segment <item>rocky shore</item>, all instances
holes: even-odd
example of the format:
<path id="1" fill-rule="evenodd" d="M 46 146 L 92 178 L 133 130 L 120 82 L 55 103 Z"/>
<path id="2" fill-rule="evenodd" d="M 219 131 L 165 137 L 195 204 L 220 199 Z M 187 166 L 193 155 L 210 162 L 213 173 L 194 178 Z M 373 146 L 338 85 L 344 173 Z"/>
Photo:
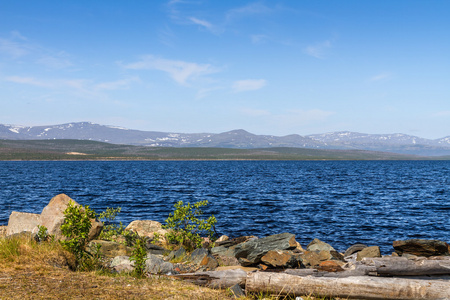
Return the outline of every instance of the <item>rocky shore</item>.
<path id="1" fill-rule="evenodd" d="M 314 294 L 324 296 L 365 299 L 450 299 L 450 246 L 445 241 L 416 239 L 393 241 L 392 255 L 381 255 L 379 246 L 359 244 L 351 245 L 343 252 L 336 251 L 333 246 L 317 239 L 312 240 L 304 249 L 296 240 L 294 234 L 284 233 L 259 238 L 255 236 L 245 236 L 233 238 L 222 236 L 213 243 L 205 238 L 203 246 L 189 253 L 184 248 L 175 248 L 159 237 L 164 236 L 167 232 L 159 222 L 148 220 L 137 220 L 130 223 L 125 230 L 135 233 L 145 239 L 145 249 L 147 253 L 145 265 L 145 273 L 168 276 L 213 288 L 230 288 L 238 298 L 248 292 L 267 292 L 297 296 Z M 60 226 L 64 221 L 63 212 L 71 199 L 66 195 L 62 194 L 53 198 L 40 214 L 12 212 L 7 227 L 0 227 L 0 236 L 12 236 L 26 232 L 35 235 L 38 230 L 38 225 L 47 227 L 49 233 L 57 239 L 61 238 Z M 103 227 L 102 223 L 92 219 L 92 226 L 89 236 L 90 241 L 88 249 L 97 249 L 98 245 L 108 267 L 115 272 L 131 272 L 134 267 L 130 257 L 134 248 L 127 245 L 124 237 L 119 236 L 111 240 L 101 240 L 97 238 Z"/>

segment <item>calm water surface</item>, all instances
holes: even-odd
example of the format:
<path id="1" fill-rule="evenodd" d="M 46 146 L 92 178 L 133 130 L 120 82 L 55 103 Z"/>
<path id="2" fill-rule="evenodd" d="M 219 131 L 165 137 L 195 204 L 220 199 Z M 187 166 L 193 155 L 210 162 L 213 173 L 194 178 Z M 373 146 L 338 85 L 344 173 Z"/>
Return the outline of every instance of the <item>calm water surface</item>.
<path id="1" fill-rule="evenodd" d="M 329 243 L 340 251 L 357 242 L 380 246 L 383 253 L 391 253 L 393 240 L 414 238 L 439 239 L 450 243 L 450 196 L 449 185 L 450 161 L 322 161 L 318 162 L 292 161 L 170 161 L 164 162 L 0 162 L 0 224 L 6 225 L 12 210 L 39 213 L 54 195 L 65 193 L 81 204 L 89 205 L 98 212 L 110 207 L 123 207 L 118 219 L 126 224 L 136 219 L 149 219 L 164 222 L 178 200 L 193 202 L 207 199 L 210 204 L 204 209 L 207 215 L 214 214 L 218 220 L 216 231 L 230 236 L 251 235 L 263 236 L 285 232 L 293 233 L 304 247 L 315 237 Z"/>

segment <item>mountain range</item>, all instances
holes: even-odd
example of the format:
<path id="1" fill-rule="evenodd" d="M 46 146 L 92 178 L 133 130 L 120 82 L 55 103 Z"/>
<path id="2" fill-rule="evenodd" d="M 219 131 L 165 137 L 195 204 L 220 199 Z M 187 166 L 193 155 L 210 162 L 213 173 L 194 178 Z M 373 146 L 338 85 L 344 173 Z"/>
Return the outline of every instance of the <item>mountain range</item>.
<path id="1" fill-rule="evenodd" d="M 295 134 L 283 136 L 265 135 L 256 135 L 241 129 L 220 133 L 179 133 L 133 130 L 120 127 L 101 125 L 88 122 L 76 122 L 66 124 L 43 126 L 32 126 L 0 125 L 0 139 L 13 140 L 44 140 L 69 139 L 99 141 L 108 143 L 157 147 L 205 147 L 246 149 L 284 147 L 319 149 L 337 149 L 350 150 L 355 149 L 427 156 L 435 156 L 450 155 L 450 136 L 438 139 L 427 139 L 404 134 L 369 134 L 345 131 L 320 134 L 315 134 L 303 136 Z"/>

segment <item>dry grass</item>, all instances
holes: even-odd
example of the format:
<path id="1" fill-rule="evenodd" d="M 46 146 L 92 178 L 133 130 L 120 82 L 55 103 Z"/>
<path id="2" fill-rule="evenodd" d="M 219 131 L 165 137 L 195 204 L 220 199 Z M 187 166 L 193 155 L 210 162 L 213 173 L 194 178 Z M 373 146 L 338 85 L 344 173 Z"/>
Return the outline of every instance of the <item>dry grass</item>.
<path id="1" fill-rule="evenodd" d="M 140 279 L 124 276 L 110 276 L 102 275 L 97 272 L 71 272 L 69 266 L 73 263 L 73 257 L 62 249 L 57 243 L 43 243 L 39 244 L 26 238 L 12 239 L 6 239 L 0 238 L 0 299 L 142 299 L 231 299 L 229 292 L 222 290 L 215 290 L 196 286 L 188 283 L 172 280 L 166 277 L 156 277 Z"/>
<path id="2" fill-rule="evenodd" d="M 149 278 L 137 279 L 130 276 L 95 272 L 77 272 L 71 271 L 75 262 L 73 255 L 64 250 L 58 243 L 38 243 L 26 236 L 12 239 L 0 237 L 0 300 L 11 299 L 146 299 L 233 299 L 231 292 L 224 290 L 216 290 L 198 286 L 185 282 L 162 276 L 154 276 Z M 263 293 L 256 293 L 241 299 L 265 299 L 269 300 L 296 299 L 296 297 L 289 295 L 271 295 Z M 302 296 L 303 300 L 323 300 L 332 298 L 315 298 L 311 296 Z"/>

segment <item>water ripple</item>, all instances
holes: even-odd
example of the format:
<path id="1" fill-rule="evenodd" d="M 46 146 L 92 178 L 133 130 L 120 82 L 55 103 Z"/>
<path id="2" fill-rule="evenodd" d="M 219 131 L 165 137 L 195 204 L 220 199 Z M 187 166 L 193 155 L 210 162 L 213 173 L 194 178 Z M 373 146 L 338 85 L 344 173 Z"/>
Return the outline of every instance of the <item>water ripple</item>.
<path id="1" fill-rule="evenodd" d="M 205 214 L 213 214 L 218 218 L 217 231 L 231 236 L 248 235 L 264 236 L 284 232 L 294 233 L 301 244 L 305 246 L 315 237 L 330 243 L 337 249 L 342 251 L 352 244 L 360 242 L 372 245 L 379 245 L 384 253 L 392 252 L 392 240 L 414 238 L 439 239 L 450 242 L 450 222 L 449 179 L 450 161 L 324 162 L 266 162 L 244 161 L 234 162 L 180 161 L 175 162 L 0 162 L 0 224 L 6 224 L 12 210 L 39 213 L 53 196 L 60 193 L 66 193 L 80 203 L 90 205 L 98 212 L 110 207 L 123 207 L 117 220 L 127 223 L 135 219 L 149 219 L 164 222 L 178 200 L 193 202 L 207 199 L 211 204 L 205 208 Z"/>

